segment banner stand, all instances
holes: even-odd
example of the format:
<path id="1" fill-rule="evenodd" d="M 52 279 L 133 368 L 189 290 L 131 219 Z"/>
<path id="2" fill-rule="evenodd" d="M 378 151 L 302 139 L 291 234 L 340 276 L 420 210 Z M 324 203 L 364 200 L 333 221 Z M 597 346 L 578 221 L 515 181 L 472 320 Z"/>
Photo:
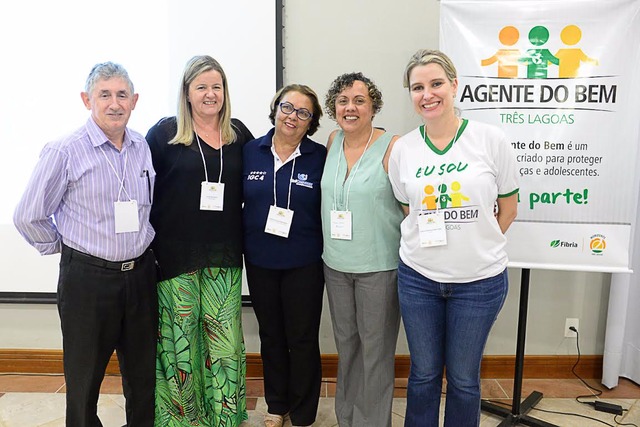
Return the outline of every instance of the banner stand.
<path id="1" fill-rule="evenodd" d="M 533 391 L 525 400 L 521 402 L 522 384 L 524 361 L 528 307 L 528 303 L 530 279 L 530 268 L 523 268 L 521 274 L 521 288 L 519 302 L 519 307 L 515 367 L 513 393 L 512 407 L 510 411 L 505 407 L 494 404 L 484 400 L 481 403 L 481 410 L 504 418 L 503 422 L 498 426 L 501 427 L 523 425 L 538 427 L 559 427 L 559 426 L 528 416 L 527 413 L 543 398 L 543 394 L 537 391 Z"/>

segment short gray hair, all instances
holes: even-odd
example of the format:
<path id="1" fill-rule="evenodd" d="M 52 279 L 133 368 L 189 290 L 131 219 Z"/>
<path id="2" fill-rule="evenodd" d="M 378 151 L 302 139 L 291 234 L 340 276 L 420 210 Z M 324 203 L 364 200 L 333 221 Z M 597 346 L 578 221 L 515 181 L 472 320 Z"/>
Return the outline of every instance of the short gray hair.
<path id="1" fill-rule="evenodd" d="M 122 65 L 111 62 L 105 62 L 94 65 L 85 83 L 85 92 L 91 94 L 97 82 L 102 79 L 107 80 L 114 77 L 119 77 L 126 81 L 129 87 L 132 96 L 134 93 L 134 86 L 126 70 Z"/>

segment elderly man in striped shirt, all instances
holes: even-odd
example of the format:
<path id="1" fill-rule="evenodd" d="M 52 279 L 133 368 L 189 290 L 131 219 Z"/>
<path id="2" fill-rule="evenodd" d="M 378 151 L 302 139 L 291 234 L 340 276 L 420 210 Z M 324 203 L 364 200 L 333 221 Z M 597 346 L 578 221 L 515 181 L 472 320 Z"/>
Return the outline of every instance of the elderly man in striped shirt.
<path id="1" fill-rule="evenodd" d="M 57 300 L 62 329 L 67 400 L 66 423 L 67 427 L 102 426 L 97 414 L 97 400 L 107 364 L 115 348 L 118 357 L 126 402 L 127 426 L 153 426 L 154 406 L 155 356 L 157 329 L 156 261 L 148 248 L 155 234 L 148 220 L 155 176 L 148 146 L 143 136 L 126 127 L 138 97 L 126 71 L 121 65 L 108 62 L 95 65 L 87 79 L 82 101 L 91 114 L 85 125 L 69 135 L 44 147 L 26 190 L 15 211 L 14 222 L 21 235 L 43 255 L 61 252 Z"/>

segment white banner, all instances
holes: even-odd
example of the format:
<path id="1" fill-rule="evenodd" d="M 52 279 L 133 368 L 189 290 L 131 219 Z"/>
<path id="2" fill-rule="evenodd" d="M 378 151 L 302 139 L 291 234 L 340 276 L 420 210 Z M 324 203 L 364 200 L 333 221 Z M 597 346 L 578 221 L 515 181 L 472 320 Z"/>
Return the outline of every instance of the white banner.
<path id="1" fill-rule="evenodd" d="M 517 267 L 588 271 L 622 272 L 629 271 L 631 231 L 638 191 L 637 175 L 640 111 L 640 0 L 441 0 L 440 49 L 451 57 L 458 71 L 459 81 L 457 98 L 463 117 L 497 125 L 507 133 L 515 150 L 521 179 L 518 218 L 508 231 L 510 266 Z"/>

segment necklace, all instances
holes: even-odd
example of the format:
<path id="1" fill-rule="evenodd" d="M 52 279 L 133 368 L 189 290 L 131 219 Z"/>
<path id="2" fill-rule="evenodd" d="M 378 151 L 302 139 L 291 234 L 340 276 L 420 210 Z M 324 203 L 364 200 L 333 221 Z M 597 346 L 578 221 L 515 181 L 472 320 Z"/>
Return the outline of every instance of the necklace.
<path id="1" fill-rule="evenodd" d="M 365 145 L 365 147 L 363 151 L 363 155 L 370 143 L 374 133 L 375 129 L 376 128 L 372 127 L 369 137 Z M 344 137 L 343 140 L 344 145 L 346 145 L 350 149 L 349 144 L 346 143 L 346 137 Z M 353 149 L 357 148 L 358 147 L 353 147 Z"/>
<path id="2" fill-rule="evenodd" d="M 439 150 L 448 150 L 447 147 L 451 146 L 456 143 L 460 136 L 460 129 L 463 122 L 461 118 L 456 117 L 456 128 L 452 138 L 442 149 L 428 136 L 427 128 L 426 124 L 420 126 L 420 130 L 424 140 L 426 143 L 431 145 Z"/>
<path id="3" fill-rule="evenodd" d="M 206 140 L 209 140 L 210 134 L 203 131 L 198 131 L 198 127 L 194 120 L 193 125 L 193 127 L 196 134 L 196 135 L 200 135 L 202 137 L 206 138 Z M 219 146 L 218 148 L 222 146 L 222 138 L 221 140 L 222 134 L 221 136 L 222 133 L 220 129 L 219 132 Z M 212 145 L 214 149 L 216 147 Z"/>
<path id="4" fill-rule="evenodd" d="M 456 134 L 459 129 L 461 123 L 461 119 L 459 117 L 455 117 L 455 131 L 453 136 L 455 137 Z M 432 138 L 427 135 L 427 130 L 428 128 L 426 124 L 426 122 L 423 126 L 425 130 L 425 135 L 430 138 Z"/>

